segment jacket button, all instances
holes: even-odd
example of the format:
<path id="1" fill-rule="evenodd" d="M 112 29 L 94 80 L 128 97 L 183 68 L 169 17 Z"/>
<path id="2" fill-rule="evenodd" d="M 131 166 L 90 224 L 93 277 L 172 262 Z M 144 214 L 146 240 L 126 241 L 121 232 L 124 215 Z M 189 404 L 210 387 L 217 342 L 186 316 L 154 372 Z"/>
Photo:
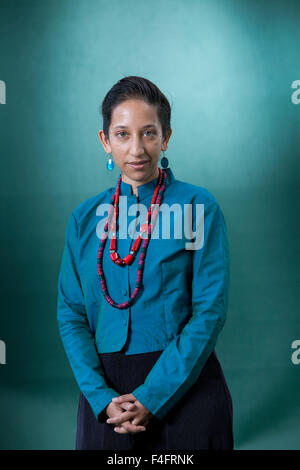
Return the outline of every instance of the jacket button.
<path id="1" fill-rule="evenodd" d="M 125 295 L 127 295 L 127 290 L 123 288 L 122 290 L 122 294 Z"/>
<path id="2" fill-rule="evenodd" d="M 125 318 L 123 321 L 124 326 L 125 325 L 127 324 L 127 320 Z"/>

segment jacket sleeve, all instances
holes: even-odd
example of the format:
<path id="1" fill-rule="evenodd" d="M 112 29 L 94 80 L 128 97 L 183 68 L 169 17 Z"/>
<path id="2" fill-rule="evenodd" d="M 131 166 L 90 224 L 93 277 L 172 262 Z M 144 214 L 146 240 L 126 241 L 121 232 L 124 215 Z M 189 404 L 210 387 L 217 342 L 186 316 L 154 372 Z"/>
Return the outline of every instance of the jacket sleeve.
<path id="1" fill-rule="evenodd" d="M 193 265 L 192 270 L 193 275 L 192 284 L 192 315 L 179 334 L 170 342 L 148 374 L 144 382 L 132 392 L 136 399 L 140 401 L 152 414 L 161 419 L 169 412 L 196 381 L 207 360 L 215 347 L 218 336 L 224 325 L 227 314 L 230 276 L 230 255 L 226 224 L 222 211 L 215 200 L 204 206 L 204 240 L 201 248 L 192 250 Z"/>
<path id="2" fill-rule="evenodd" d="M 94 336 L 90 328 L 87 317 L 83 292 L 81 286 L 80 277 L 78 271 L 77 248 L 78 248 L 77 233 L 77 222 L 73 212 L 69 218 L 66 231 L 64 249 L 60 269 L 58 281 L 57 310 L 57 319 L 60 336 L 68 359 L 79 388 L 88 401 L 96 418 L 100 422 L 105 422 L 106 417 L 105 409 L 113 397 L 120 395 L 115 390 L 109 387 L 106 383 L 94 340 Z"/>

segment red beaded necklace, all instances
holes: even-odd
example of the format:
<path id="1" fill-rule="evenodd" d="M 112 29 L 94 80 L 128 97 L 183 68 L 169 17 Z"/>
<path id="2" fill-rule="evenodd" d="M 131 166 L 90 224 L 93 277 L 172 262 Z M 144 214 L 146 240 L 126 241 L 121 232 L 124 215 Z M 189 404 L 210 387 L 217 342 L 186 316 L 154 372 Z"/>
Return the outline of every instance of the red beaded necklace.
<path id="1" fill-rule="evenodd" d="M 119 204 L 120 188 L 122 179 L 120 175 L 117 185 L 116 192 L 112 195 L 110 207 L 100 244 L 97 257 L 97 270 L 100 281 L 102 292 L 107 302 L 112 306 L 116 308 L 123 309 L 127 308 L 131 305 L 141 289 L 145 258 L 147 249 L 161 202 L 166 185 L 167 174 L 165 169 L 158 168 L 159 174 L 158 183 L 154 192 L 147 216 L 147 222 L 140 225 L 140 234 L 132 247 L 129 254 L 122 259 L 117 252 L 117 245 L 116 230 L 119 211 Z M 130 300 L 120 304 L 116 303 L 109 295 L 103 270 L 103 254 L 108 234 L 108 228 L 113 214 L 113 220 L 111 225 L 112 235 L 110 246 L 110 257 L 113 262 L 120 266 L 126 266 L 133 262 L 140 247 L 143 234 L 148 233 L 148 237 L 145 238 L 142 244 L 138 267 L 136 286 Z M 151 205 L 155 205 L 153 211 Z"/>

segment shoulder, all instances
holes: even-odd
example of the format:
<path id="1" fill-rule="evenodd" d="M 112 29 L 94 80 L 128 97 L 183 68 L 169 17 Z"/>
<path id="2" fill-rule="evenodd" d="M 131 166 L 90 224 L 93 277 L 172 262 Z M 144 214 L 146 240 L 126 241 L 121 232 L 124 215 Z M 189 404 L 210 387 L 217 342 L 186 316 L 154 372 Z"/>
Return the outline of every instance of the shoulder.
<path id="1" fill-rule="evenodd" d="M 218 202 L 214 195 L 207 188 L 180 180 L 177 180 L 171 185 L 170 190 L 172 187 L 173 194 L 179 196 L 184 201 L 194 202 L 212 205 L 218 205 Z"/>
<path id="2" fill-rule="evenodd" d="M 213 193 L 205 187 L 176 179 L 170 187 L 170 191 L 169 193 L 172 204 L 179 203 L 181 206 L 188 205 L 192 206 L 192 212 L 199 210 L 200 213 L 204 212 L 207 222 L 213 219 L 218 220 L 222 219 L 222 223 L 225 223 L 225 217 L 223 208 Z"/>
<path id="3" fill-rule="evenodd" d="M 113 193 L 114 188 L 110 187 L 102 192 L 87 199 L 74 208 L 71 214 L 75 219 L 79 225 L 87 219 L 91 217 L 96 215 L 97 208 L 102 204 L 110 204 Z"/>

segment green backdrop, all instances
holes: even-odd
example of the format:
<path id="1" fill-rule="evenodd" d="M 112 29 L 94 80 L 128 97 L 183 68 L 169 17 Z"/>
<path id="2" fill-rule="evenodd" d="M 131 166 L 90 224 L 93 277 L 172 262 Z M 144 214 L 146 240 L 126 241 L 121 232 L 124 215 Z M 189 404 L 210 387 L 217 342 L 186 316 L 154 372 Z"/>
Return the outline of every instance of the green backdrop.
<path id="1" fill-rule="evenodd" d="M 150 2 L 110 0 L 0 0 L 0 123 L 1 179 L 0 184 L 1 218 L 1 305 L 0 338 L 6 344 L 6 364 L 0 365 L 0 449 L 74 449 L 79 392 L 59 337 L 56 319 L 56 297 L 57 279 L 68 215 L 80 203 L 116 183 L 118 168 L 110 173 L 106 170 L 106 156 L 97 135 L 102 125 L 99 107 L 106 93 L 115 82 L 126 75 L 139 75 L 150 79 L 160 87 L 171 102 L 173 134 L 166 155 L 176 178 L 205 187 L 216 197 L 224 212 L 228 228 L 231 252 L 231 289 L 227 322 L 219 338 L 216 350 L 233 397 L 235 449 L 300 449 L 299 395 L 300 365 L 292 362 L 292 341 L 300 339 L 299 271 L 300 87 L 299 41 L 300 2 L 296 0 L 263 1 L 227 0 L 154 0 Z"/>

